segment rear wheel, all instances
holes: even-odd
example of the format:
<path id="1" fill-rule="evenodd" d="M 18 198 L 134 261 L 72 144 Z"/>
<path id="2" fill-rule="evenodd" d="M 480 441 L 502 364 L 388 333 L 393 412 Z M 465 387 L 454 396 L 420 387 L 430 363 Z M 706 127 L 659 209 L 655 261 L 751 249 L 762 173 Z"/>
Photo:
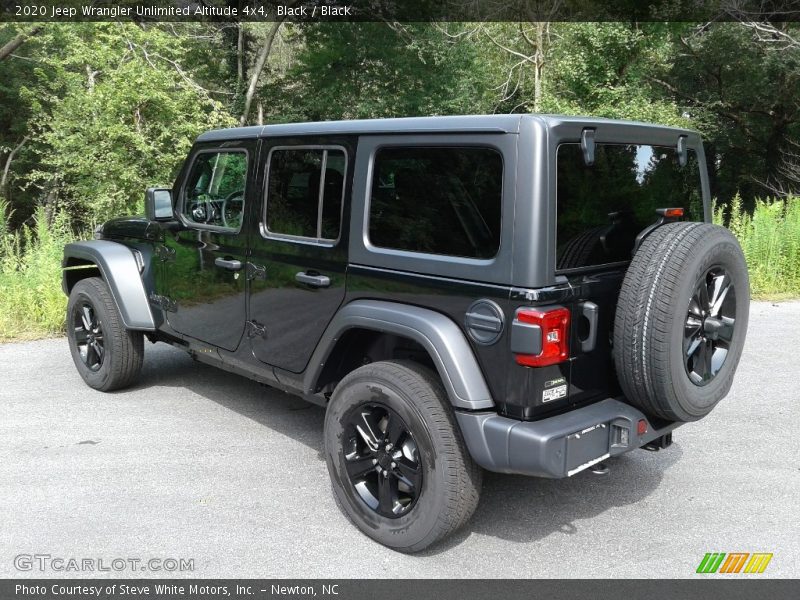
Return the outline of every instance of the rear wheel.
<path id="1" fill-rule="evenodd" d="M 103 391 L 110 391 L 131 385 L 141 370 L 144 350 L 142 332 L 126 330 L 106 283 L 102 279 L 94 277 L 84 279 L 75 284 L 70 294 L 67 311 L 67 335 L 73 360 L 80 375 L 89 387 Z"/>
<path id="2" fill-rule="evenodd" d="M 674 223 L 660 227 L 647 237 L 632 261 L 623 283 L 618 302 L 614 328 L 614 355 L 618 379 L 629 401 L 651 415 L 674 421 L 692 421 L 705 417 L 729 391 L 745 340 L 749 309 L 749 281 L 745 260 L 737 241 L 727 229 L 706 223 Z"/>
<path id="3" fill-rule="evenodd" d="M 327 463 L 336 497 L 344 512 L 365 534 L 385 545 L 404 552 L 419 551 L 452 533 L 468 520 L 478 503 L 482 473 L 467 451 L 441 384 L 433 372 L 411 361 L 385 361 L 364 366 L 350 373 L 337 387 L 327 411 L 325 422 L 325 443 Z"/>

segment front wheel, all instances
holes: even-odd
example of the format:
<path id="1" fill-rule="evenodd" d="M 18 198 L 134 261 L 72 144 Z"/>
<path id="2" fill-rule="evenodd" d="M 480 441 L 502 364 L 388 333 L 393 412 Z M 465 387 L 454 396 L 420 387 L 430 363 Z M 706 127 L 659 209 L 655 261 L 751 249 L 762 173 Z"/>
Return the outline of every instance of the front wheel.
<path id="1" fill-rule="evenodd" d="M 99 278 L 93 277 L 80 280 L 71 290 L 67 310 L 67 335 L 73 360 L 79 373 L 87 385 L 101 391 L 110 391 L 130 385 L 137 378 L 142 366 L 144 349 L 142 332 L 126 330 L 106 282 Z"/>
<path id="2" fill-rule="evenodd" d="M 325 444 L 327 465 L 337 499 L 346 514 L 366 535 L 387 546 L 402 552 L 420 551 L 453 532 L 467 521 L 477 506 L 483 474 L 467 451 L 441 384 L 433 371 L 410 361 L 383 361 L 361 367 L 344 378 L 336 388 L 327 411 L 325 421 Z"/>

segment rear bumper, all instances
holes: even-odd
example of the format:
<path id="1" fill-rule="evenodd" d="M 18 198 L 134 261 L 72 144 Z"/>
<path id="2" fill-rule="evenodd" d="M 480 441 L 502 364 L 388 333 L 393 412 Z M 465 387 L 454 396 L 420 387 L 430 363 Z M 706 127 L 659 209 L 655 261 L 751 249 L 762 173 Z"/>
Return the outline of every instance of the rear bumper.
<path id="1" fill-rule="evenodd" d="M 488 412 L 455 412 L 467 446 L 474 460 L 482 467 L 491 471 L 554 478 L 568 477 L 603 460 L 638 448 L 671 432 L 682 423 L 672 423 L 656 429 L 644 414 L 635 408 L 618 400 L 608 399 L 559 415 L 533 422 L 519 421 Z M 645 433 L 639 436 L 637 427 L 640 420 L 646 420 L 647 426 Z"/>

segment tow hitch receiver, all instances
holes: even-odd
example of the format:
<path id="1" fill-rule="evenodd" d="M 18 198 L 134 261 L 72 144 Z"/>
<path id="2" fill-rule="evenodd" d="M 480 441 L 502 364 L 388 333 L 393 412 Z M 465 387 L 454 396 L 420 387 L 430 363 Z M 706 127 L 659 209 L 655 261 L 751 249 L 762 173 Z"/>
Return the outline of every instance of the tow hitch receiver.
<path id="1" fill-rule="evenodd" d="M 642 449 L 655 452 L 668 447 L 672 444 L 672 432 L 671 432 L 657 438 L 646 444 L 642 448 Z"/>

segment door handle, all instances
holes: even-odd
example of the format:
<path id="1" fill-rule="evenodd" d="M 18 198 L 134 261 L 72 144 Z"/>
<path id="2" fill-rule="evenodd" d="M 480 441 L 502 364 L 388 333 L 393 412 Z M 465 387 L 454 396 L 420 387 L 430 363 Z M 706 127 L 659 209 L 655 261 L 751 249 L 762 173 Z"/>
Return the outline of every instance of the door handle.
<path id="1" fill-rule="evenodd" d="M 312 287 L 322 288 L 330 286 L 330 279 L 328 276 L 317 274 L 311 274 L 304 272 L 298 272 L 295 276 L 296 281 Z"/>
<path id="2" fill-rule="evenodd" d="M 238 260 L 229 260 L 221 258 L 216 258 L 214 262 L 216 266 L 232 271 L 237 271 L 242 269 L 242 262 Z"/>

